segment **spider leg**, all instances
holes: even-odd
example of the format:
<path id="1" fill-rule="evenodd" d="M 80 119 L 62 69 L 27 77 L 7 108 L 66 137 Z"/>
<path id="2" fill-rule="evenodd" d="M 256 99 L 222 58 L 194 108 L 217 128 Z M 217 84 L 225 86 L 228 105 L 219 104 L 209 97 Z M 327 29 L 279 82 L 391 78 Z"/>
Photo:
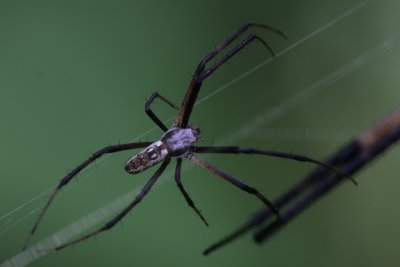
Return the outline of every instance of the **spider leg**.
<path id="1" fill-rule="evenodd" d="M 243 25 L 222 43 L 218 46 L 211 52 L 205 55 L 198 65 L 196 69 L 187 91 L 184 97 L 175 121 L 174 126 L 177 127 L 186 127 L 195 102 L 203 81 L 208 75 L 202 78 L 201 77 L 205 68 L 207 63 L 217 56 L 217 55 L 234 41 L 236 40 L 245 32 L 251 27 L 257 27 L 272 31 L 285 38 L 287 37 L 280 31 L 276 29 L 266 25 L 255 23 L 244 23 Z M 224 60 L 220 65 L 226 62 L 228 59 Z M 272 51 L 268 46 L 267 44 L 268 49 Z M 266 44 L 263 40 L 262 42 Z M 212 70 L 210 74 L 213 72 Z"/>
<path id="2" fill-rule="evenodd" d="M 225 245 L 233 241 L 237 238 L 241 236 L 241 235 L 250 230 L 251 227 L 246 225 L 245 225 L 235 231 L 222 239 L 214 243 L 209 246 L 203 251 L 203 255 L 205 255 L 205 256 Z M 281 222 L 279 221 L 281 220 L 277 220 L 272 223 L 272 224 Z"/>
<path id="3" fill-rule="evenodd" d="M 146 113 L 155 124 L 157 124 L 165 133 L 168 129 L 162 122 L 154 113 L 151 109 L 151 106 L 153 102 L 156 98 L 158 98 L 173 108 L 178 109 L 178 107 L 174 105 L 171 101 L 168 100 L 157 92 L 154 92 L 145 103 L 145 111 Z"/>
<path id="4" fill-rule="evenodd" d="M 316 160 L 304 155 L 275 151 L 267 150 L 263 150 L 252 148 L 247 147 L 229 146 L 214 146 L 210 147 L 194 147 L 196 153 L 220 153 L 243 154 L 256 154 L 287 159 L 302 162 L 309 162 L 323 167 L 331 170 L 349 179 L 357 186 L 357 183 L 351 176 L 343 172 L 339 169 L 333 166 L 323 162 Z"/>
<path id="5" fill-rule="evenodd" d="M 206 220 L 198 208 L 197 208 L 192 200 L 189 195 L 184 188 L 182 183 L 181 182 L 181 169 L 182 159 L 178 157 L 177 162 L 175 174 L 175 179 L 178 186 L 185 199 L 190 207 L 194 210 L 204 223 L 207 226 L 209 226 Z"/>
<path id="6" fill-rule="evenodd" d="M 275 55 L 272 49 L 268 44 L 268 43 L 258 36 L 254 34 L 252 34 L 248 36 L 241 42 L 231 50 L 219 61 L 213 65 L 209 68 L 205 70 L 198 76 L 198 80 L 202 82 L 205 79 L 209 76 L 215 71 L 222 65 L 244 48 L 252 42 L 256 40 L 257 40 L 263 44 L 269 51 L 272 55 L 274 57 Z"/>
<path id="7" fill-rule="evenodd" d="M 38 217 L 25 242 L 22 250 L 25 250 L 30 241 L 37 229 L 40 223 L 52 202 L 61 189 L 63 187 L 67 184 L 81 171 L 91 163 L 100 157 L 105 154 L 113 153 L 122 151 L 127 150 L 146 147 L 153 142 L 135 142 L 137 143 L 132 143 L 113 145 L 105 147 L 99 150 L 93 154 L 88 159 L 83 162 L 73 170 L 68 173 L 59 183 L 52 193 Z"/>
<path id="8" fill-rule="evenodd" d="M 100 233 L 104 231 L 109 230 L 116 224 L 126 216 L 147 194 L 160 176 L 164 171 L 170 162 L 170 158 L 167 158 L 162 164 L 159 168 L 147 182 L 143 187 L 141 191 L 133 200 L 129 205 L 113 218 L 101 227 L 94 231 L 83 236 L 79 238 L 63 244 L 53 249 L 56 251 L 63 249 L 72 245 L 95 236 Z"/>
<path id="9" fill-rule="evenodd" d="M 271 201 L 270 201 L 264 196 L 254 188 L 248 185 L 222 170 L 211 164 L 199 158 L 192 154 L 187 157 L 198 165 L 202 167 L 216 175 L 224 179 L 242 190 L 246 192 L 255 196 L 267 206 L 271 209 L 272 212 L 276 215 L 277 219 L 277 221 L 280 220 L 280 215 L 279 211 L 275 208 Z"/>

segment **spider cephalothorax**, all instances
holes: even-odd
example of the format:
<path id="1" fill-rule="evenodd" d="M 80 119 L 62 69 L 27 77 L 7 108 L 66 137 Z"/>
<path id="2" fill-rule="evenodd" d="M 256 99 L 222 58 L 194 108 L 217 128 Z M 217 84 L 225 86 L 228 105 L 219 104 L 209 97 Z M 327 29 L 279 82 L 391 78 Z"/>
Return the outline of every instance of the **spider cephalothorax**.
<path id="1" fill-rule="evenodd" d="M 192 147 L 199 139 L 200 130 L 196 125 L 191 125 L 187 128 L 171 128 L 162 136 L 161 140 L 165 145 L 168 152 L 168 157 L 178 158 L 186 155 L 191 152 Z"/>
<path id="2" fill-rule="evenodd" d="M 199 140 L 200 128 L 195 125 L 191 125 L 187 128 L 177 128 L 179 127 L 170 128 L 161 138 L 161 140 L 154 142 L 127 161 L 125 165 L 125 169 L 128 173 L 135 174 L 143 171 L 162 161 L 167 157 L 176 158 L 185 156 L 191 152 L 193 144 Z"/>
<path id="3" fill-rule="evenodd" d="M 159 141 L 151 142 L 138 142 L 108 146 L 101 149 L 96 152 L 70 172 L 61 180 L 49 198 L 34 225 L 24 245 L 25 249 L 40 223 L 53 200 L 63 187 L 69 183 L 74 177 L 90 164 L 105 154 L 140 148 L 144 149 L 128 160 L 125 166 L 126 171 L 133 174 L 144 171 L 158 163 L 163 163 L 146 183 L 138 195 L 122 210 L 102 226 L 95 230 L 79 238 L 57 246 L 54 250 L 59 250 L 82 241 L 110 229 L 126 216 L 147 194 L 170 163 L 172 159 L 176 159 L 175 179 L 179 189 L 190 207 L 194 210 L 204 223 L 208 225 L 206 220 L 194 203 L 184 188 L 181 179 L 182 158 L 187 159 L 253 196 L 269 207 L 279 220 L 279 212 L 269 200 L 255 188 L 248 185 L 242 181 L 197 156 L 202 153 L 249 154 L 253 154 L 283 158 L 303 162 L 309 162 L 320 165 L 340 173 L 340 171 L 333 167 L 303 155 L 245 147 L 231 146 L 193 146 L 199 139 L 200 129 L 194 125 L 189 125 L 189 120 L 199 92 L 204 80 L 245 47 L 256 40 L 262 43 L 272 53 L 271 49 L 265 41 L 255 34 L 250 34 L 219 59 L 214 58 L 229 46 L 251 27 L 257 27 L 270 30 L 284 37 L 283 33 L 266 25 L 254 23 L 245 23 L 235 32 L 222 43 L 204 57 L 198 65 L 179 108 L 156 92 L 152 94 L 145 104 L 145 111 L 150 118 L 159 128 L 165 132 Z M 174 108 L 178 110 L 173 127 L 167 128 L 151 109 L 152 102 L 157 98 Z M 214 63 L 209 65 L 215 59 Z"/>

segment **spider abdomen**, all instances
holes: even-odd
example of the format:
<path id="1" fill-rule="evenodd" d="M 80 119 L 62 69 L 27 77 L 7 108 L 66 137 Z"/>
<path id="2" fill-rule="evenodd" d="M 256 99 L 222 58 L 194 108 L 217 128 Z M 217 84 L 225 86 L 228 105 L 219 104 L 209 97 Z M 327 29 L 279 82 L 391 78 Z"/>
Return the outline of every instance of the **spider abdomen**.
<path id="1" fill-rule="evenodd" d="M 168 154 L 167 148 L 162 141 L 156 141 L 144 149 L 139 152 L 139 153 L 128 160 L 125 165 L 125 169 L 128 173 L 135 174 L 143 171 L 151 167 L 165 159 Z"/>
<path id="2" fill-rule="evenodd" d="M 153 143 L 128 160 L 125 165 L 125 169 L 128 173 L 135 174 L 143 171 L 149 168 L 162 161 L 167 157 L 181 157 L 185 155 L 190 152 L 192 145 L 198 140 L 198 136 L 200 129 L 196 126 L 189 126 L 189 128 L 172 128 L 165 133 L 160 140 Z"/>

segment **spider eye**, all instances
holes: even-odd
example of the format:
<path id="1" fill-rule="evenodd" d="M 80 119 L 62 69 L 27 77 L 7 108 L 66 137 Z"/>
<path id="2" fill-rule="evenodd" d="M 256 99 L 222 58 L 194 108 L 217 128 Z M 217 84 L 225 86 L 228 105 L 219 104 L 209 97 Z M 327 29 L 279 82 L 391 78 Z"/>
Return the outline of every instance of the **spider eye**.
<path id="1" fill-rule="evenodd" d="M 199 135 L 201 133 L 201 129 L 196 125 L 190 125 L 189 127 L 194 131 L 196 135 Z"/>

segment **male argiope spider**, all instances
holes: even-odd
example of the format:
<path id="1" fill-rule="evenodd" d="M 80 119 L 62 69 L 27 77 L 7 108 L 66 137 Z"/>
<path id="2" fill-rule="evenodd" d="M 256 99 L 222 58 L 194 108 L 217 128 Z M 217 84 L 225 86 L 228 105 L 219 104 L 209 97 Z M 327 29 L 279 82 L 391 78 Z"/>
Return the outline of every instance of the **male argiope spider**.
<path id="1" fill-rule="evenodd" d="M 282 32 L 269 26 L 255 23 L 245 23 L 227 39 L 204 57 L 197 67 L 179 109 L 171 102 L 156 92 L 152 94 L 145 104 L 145 113 L 165 132 L 159 141 L 151 142 L 139 142 L 107 146 L 99 150 L 64 177 L 52 193 L 34 225 L 24 245 L 24 250 L 27 246 L 49 207 L 60 190 L 66 185 L 82 170 L 104 154 L 139 148 L 145 148 L 128 160 L 125 166 L 127 172 L 133 174 L 141 172 L 162 161 L 161 165 L 143 187 L 141 191 L 126 208 L 101 227 L 79 238 L 55 247 L 54 250 L 59 250 L 82 241 L 110 229 L 116 224 L 143 199 L 169 164 L 174 157 L 177 162 L 175 172 L 175 180 L 188 205 L 194 210 L 207 227 L 207 221 L 185 190 L 181 182 L 181 172 L 182 158 L 186 158 L 231 183 L 242 190 L 253 195 L 270 208 L 279 220 L 279 212 L 265 196 L 255 189 L 215 166 L 199 158 L 195 154 L 204 153 L 256 154 L 284 158 L 304 162 L 309 162 L 320 165 L 339 173 L 344 176 L 349 176 L 341 173 L 338 169 L 303 155 L 245 147 L 229 146 L 207 146 L 199 147 L 193 145 L 198 141 L 200 130 L 197 126 L 188 124 L 191 113 L 203 81 L 242 49 L 255 40 L 260 41 L 274 55 L 272 50 L 268 44 L 256 34 L 250 34 L 230 50 L 219 60 L 207 69 L 206 66 L 212 59 L 251 27 L 257 27 L 270 30 L 286 38 Z M 173 108 L 178 109 L 177 116 L 171 128 L 167 128 L 151 110 L 151 105 L 156 98 L 158 98 Z"/>

